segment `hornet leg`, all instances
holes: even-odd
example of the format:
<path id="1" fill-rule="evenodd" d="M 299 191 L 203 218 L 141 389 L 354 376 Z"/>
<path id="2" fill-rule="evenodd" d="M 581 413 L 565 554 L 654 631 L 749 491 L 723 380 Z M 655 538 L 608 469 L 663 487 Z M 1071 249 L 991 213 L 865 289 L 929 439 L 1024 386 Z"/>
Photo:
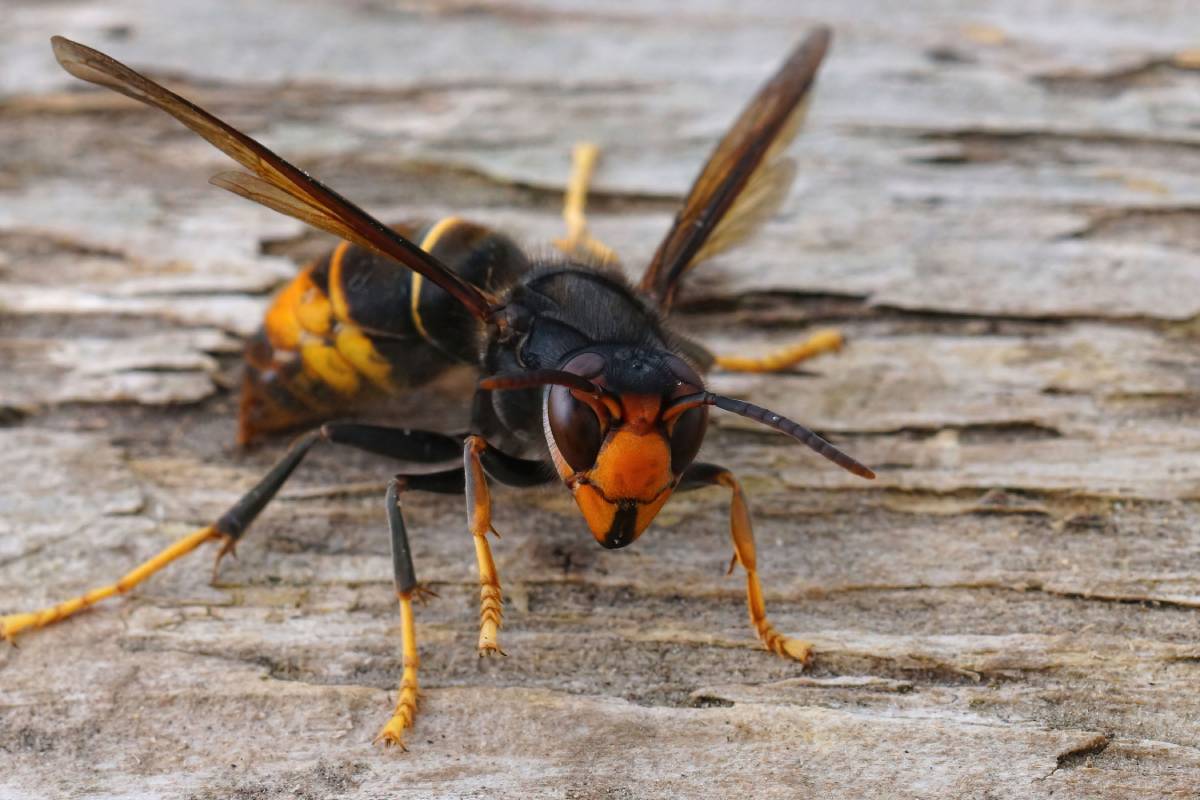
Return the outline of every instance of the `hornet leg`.
<path id="1" fill-rule="evenodd" d="M 507 455 L 485 443 L 481 437 L 468 437 L 476 442 L 467 444 L 468 460 L 465 468 L 459 467 L 445 471 L 418 475 L 398 475 L 389 485 L 386 502 L 391 538 L 395 586 L 400 607 L 402 634 L 403 672 L 397 703 L 391 717 L 376 738 L 376 742 L 403 747 L 403 732 L 412 726 L 415 717 L 419 692 L 417 675 L 419 660 L 416 644 L 412 601 L 432 593 L 417 584 L 399 497 L 402 492 L 412 490 L 449 494 L 467 493 L 469 514 L 473 533 L 477 524 L 483 524 L 482 532 L 476 536 L 477 553 L 480 557 L 481 587 L 481 624 L 480 653 L 498 651 L 495 637 L 500 621 L 500 589 L 485 536 L 490 527 L 490 506 L 487 502 L 487 486 L 482 469 L 506 485 L 525 487 L 541 484 L 553 479 L 552 467 L 542 462 L 522 459 Z M 478 488 L 472 495 L 471 480 L 482 486 L 483 511 L 475 515 L 473 499 L 480 499 Z M 489 650 L 484 647 L 485 625 L 493 620 Z M 482 580 L 489 573 L 492 581 Z"/>
<path id="2" fill-rule="evenodd" d="M 498 643 L 498 630 L 502 622 L 502 595 L 498 577 L 487 536 L 488 531 L 497 533 L 492 526 L 490 496 L 487 481 L 488 474 L 506 485 L 521 487 L 540 485 L 554 479 L 553 469 L 545 462 L 521 459 L 505 454 L 488 444 L 482 436 L 469 434 L 464 443 L 463 455 L 468 527 L 474 538 L 480 583 L 480 629 L 478 648 L 480 655 L 504 654 Z"/>
<path id="3" fill-rule="evenodd" d="M 459 439 L 442 434 L 349 423 L 330 423 L 297 439 L 287 453 L 254 488 L 241 498 L 214 523 L 190 533 L 112 583 L 92 590 L 61 603 L 37 611 L 0 616 L 0 639 L 12 640 L 18 634 L 30 628 L 41 628 L 60 621 L 114 595 L 126 593 L 149 577 L 206 542 L 220 540 L 222 544 L 214 566 L 214 578 L 221 558 L 234 550 L 239 539 L 279 490 L 315 444 L 325 441 L 346 445 L 407 461 L 433 463 L 455 458 L 460 451 Z"/>
<path id="4" fill-rule="evenodd" d="M 397 495 L 407 489 L 451 494 L 465 493 L 469 528 L 474 538 L 480 581 L 480 631 L 478 646 L 480 655 L 503 654 L 498 645 L 498 631 L 502 621 L 502 593 L 487 534 L 492 531 L 490 493 L 487 481 L 488 475 L 506 485 L 517 487 L 529 487 L 544 484 L 554 479 L 553 467 L 542 461 L 523 459 L 508 455 L 488 444 L 482 436 L 469 435 L 463 445 L 463 467 L 429 474 L 397 476 L 390 489 Z M 407 554 L 407 540 L 398 503 L 388 500 L 388 509 L 393 538 L 393 554 L 398 586 L 416 586 Z M 405 617 L 404 601 L 401 595 L 402 624 Z M 402 713 L 398 704 L 396 717 Z M 415 662 L 412 673 L 415 680 Z M 398 588 L 400 595 L 406 590 Z M 406 633 L 406 641 L 412 640 Z"/>
<path id="5" fill-rule="evenodd" d="M 778 349 L 759 357 L 727 356 L 716 356 L 715 364 L 724 370 L 738 372 L 778 372 L 826 352 L 836 352 L 842 348 L 844 341 L 842 334 L 834 329 L 822 329 L 813 334 L 805 341 Z"/>
<path id="6" fill-rule="evenodd" d="M 472 435 L 467 438 L 464 447 L 464 466 L 466 486 L 466 504 L 469 529 L 474 538 L 480 585 L 480 629 L 478 643 L 478 651 L 481 656 L 497 653 L 504 655 L 498 644 L 498 630 L 502 621 L 502 595 L 496 568 L 487 537 L 488 531 L 492 532 L 490 494 L 480 455 L 488 446 L 481 436 Z"/>
<path id="7" fill-rule="evenodd" d="M 399 500 L 400 493 L 410 487 L 410 479 L 417 486 L 431 490 L 457 491 L 461 486 L 461 476 L 458 469 L 432 476 L 397 476 L 389 485 L 385 501 L 389 524 L 395 588 L 399 604 L 402 633 L 402 662 L 403 670 L 397 702 L 391 717 L 373 741 L 389 746 L 395 745 L 404 750 L 403 732 L 412 726 L 416 715 L 419 692 L 418 675 L 419 657 L 416 645 L 413 599 L 421 600 L 433 593 L 417 584 L 406 529 Z M 428 485 L 446 479 L 443 487 Z"/>
<path id="8" fill-rule="evenodd" d="M 685 491 L 715 485 L 727 487 L 732 491 L 731 510 L 731 535 L 734 551 L 734 558 L 730 565 L 731 572 L 734 563 L 740 563 L 746 571 L 747 599 L 750 621 L 765 648 L 779 655 L 807 664 L 812 659 L 812 647 L 810 643 L 780 635 L 767 618 L 762 591 L 757 572 L 754 540 L 749 512 L 742 489 L 733 474 L 725 468 L 713 464 L 693 463 L 681 477 L 679 491 Z"/>
<path id="9" fill-rule="evenodd" d="M 220 538 L 221 534 L 211 525 L 191 533 L 124 575 L 114 583 L 91 590 L 81 595 L 38 611 L 12 614 L 0 617 L 0 638 L 12 642 L 16 635 L 28 629 L 45 627 L 75 614 L 113 595 L 126 593 L 151 575 L 178 558 L 190 552 L 207 541 Z"/>
<path id="10" fill-rule="evenodd" d="M 565 198 L 563 214 L 567 229 L 567 237 L 554 241 L 555 246 L 569 256 L 578 256 L 603 264 L 616 264 L 619 260 L 611 249 L 592 237 L 588 229 L 585 212 L 587 193 L 599 154 L 599 149 L 594 143 L 580 142 L 572 150 L 572 171 Z"/>

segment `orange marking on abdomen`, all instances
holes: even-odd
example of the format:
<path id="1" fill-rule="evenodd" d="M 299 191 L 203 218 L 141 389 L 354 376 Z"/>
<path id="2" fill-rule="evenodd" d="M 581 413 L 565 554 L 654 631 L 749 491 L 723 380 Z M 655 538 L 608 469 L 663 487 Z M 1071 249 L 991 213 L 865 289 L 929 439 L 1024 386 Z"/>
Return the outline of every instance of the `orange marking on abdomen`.
<path id="1" fill-rule="evenodd" d="M 239 441 L 245 443 L 264 433 L 297 427 L 353 409 L 356 398 L 374 388 L 390 395 L 412 380 L 425 380 L 430 367 L 427 349 L 433 342 L 422 321 L 419 306 L 421 283 L 415 272 L 409 298 L 412 324 L 426 341 L 412 341 L 412 346 L 419 352 L 420 377 L 409 375 L 399 361 L 394 362 L 382 353 L 393 353 L 395 348 L 383 350 L 355 318 L 351 299 L 372 301 L 347 291 L 346 281 L 353 276 L 345 267 L 362 267 L 350 243 L 341 241 L 327 257 L 307 266 L 274 297 L 265 315 L 262 335 L 246 352 L 246 373 L 241 393 Z M 432 224 L 419 242 L 428 251 L 452 236 L 461 220 L 452 216 Z M 319 287 L 312 276 L 317 267 L 327 272 L 326 290 Z M 406 311 L 401 305 L 394 310 L 400 316 Z M 405 235 L 415 237 L 416 231 L 405 229 Z M 398 351 L 392 358 L 403 357 Z"/>
<path id="2" fill-rule="evenodd" d="M 282 290 L 274 299 L 265 316 L 264 329 L 273 348 L 288 350 L 297 350 L 304 331 L 297 316 L 297 309 L 303 302 L 310 289 L 317 290 L 311 279 L 311 268 L 307 268 Z"/>
<path id="3" fill-rule="evenodd" d="M 340 355 L 334 347 L 316 341 L 305 344 L 301 346 L 301 356 L 305 371 L 312 375 L 341 395 L 353 395 L 358 393 L 361 383 L 359 376 L 353 365 Z"/>
<path id="4" fill-rule="evenodd" d="M 393 389 L 390 379 L 392 366 L 384 357 L 380 355 L 369 338 L 358 327 L 344 324 L 338 332 L 335 341 L 337 352 L 359 372 L 373 384 L 386 392 Z"/>
<path id="5" fill-rule="evenodd" d="M 312 284 L 303 295 L 295 309 L 296 317 L 302 329 L 308 333 L 326 338 L 330 334 L 333 323 L 332 314 L 332 305 L 328 297 L 319 290 L 316 286 Z"/>

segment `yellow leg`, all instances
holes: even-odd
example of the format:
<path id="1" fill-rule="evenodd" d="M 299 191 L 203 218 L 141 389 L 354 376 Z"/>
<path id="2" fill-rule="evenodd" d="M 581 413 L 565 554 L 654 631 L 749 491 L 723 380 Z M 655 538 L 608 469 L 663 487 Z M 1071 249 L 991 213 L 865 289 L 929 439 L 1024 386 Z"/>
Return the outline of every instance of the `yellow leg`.
<path id="1" fill-rule="evenodd" d="M 574 146 L 572 155 L 573 167 L 565 198 L 563 215 L 567 230 L 567 236 L 554 241 L 555 246 L 570 256 L 580 257 L 603 264 L 615 264 L 618 260 L 614 252 L 608 247 L 592 237 L 588 230 L 585 212 L 588 188 L 599 156 L 599 149 L 595 144 L 584 142 Z"/>
<path id="2" fill-rule="evenodd" d="M 823 353 L 840 350 L 844 341 L 840 332 L 833 329 L 822 329 L 803 342 L 785 347 L 760 357 L 716 356 L 716 365 L 725 370 L 741 372 L 773 372 L 782 370 Z"/>
<path id="3" fill-rule="evenodd" d="M 412 727 L 416 712 L 419 691 L 418 678 L 419 657 L 416 645 L 414 616 L 412 606 L 413 592 L 398 594 L 402 629 L 403 674 L 399 689 L 399 696 L 392 716 L 374 740 L 375 744 L 381 742 L 386 746 L 397 746 L 404 751 L 403 734 L 405 730 Z"/>
<path id="4" fill-rule="evenodd" d="M 130 571 L 116 582 L 93 590 L 53 606 L 33 612 L 8 615 L 0 618 L 0 638 L 11 642 L 18 633 L 30 628 L 41 628 L 62 620 L 114 595 L 125 593 L 178 558 L 189 553 L 207 541 L 225 537 L 211 527 L 206 527 L 190 534 L 174 543 L 164 550 Z"/>
<path id="5" fill-rule="evenodd" d="M 465 442 L 464 457 L 469 528 L 474 538 L 480 584 L 480 630 L 478 642 L 478 649 L 480 656 L 496 654 L 505 655 L 498 645 L 498 630 L 502 622 L 502 594 L 495 565 L 487 538 L 488 532 L 493 532 L 490 515 L 490 495 L 484 471 L 478 455 L 486 448 L 486 442 L 479 436 L 469 436 Z"/>
<path id="6" fill-rule="evenodd" d="M 730 472 L 724 471 L 716 476 L 716 482 L 732 490 L 731 517 L 731 533 L 736 561 L 745 568 L 747 579 L 747 599 L 750 621 L 765 648 L 777 654 L 806 664 L 812 659 L 812 645 L 807 642 L 786 637 L 776 631 L 766 615 L 764 599 L 756 568 L 756 556 L 751 523 L 748 508 L 740 485 Z"/>

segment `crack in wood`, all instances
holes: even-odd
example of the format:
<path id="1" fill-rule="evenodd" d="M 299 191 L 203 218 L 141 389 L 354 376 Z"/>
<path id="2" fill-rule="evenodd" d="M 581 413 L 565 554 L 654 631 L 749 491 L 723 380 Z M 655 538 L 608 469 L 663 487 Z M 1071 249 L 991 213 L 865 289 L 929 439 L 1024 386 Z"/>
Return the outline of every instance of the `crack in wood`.
<path id="1" fill-rule="evenodd" d="M 1167 83 L 1169 78 L 1195 72 L 1195 67 L 1186 65 L 1176 56 L 1143 58 L 1128 64 L 1102 70 L 1069 69 L 1037 74 L 1032 77 L 1033 81 L 1053 92 L 1096 96 L 1109 98 L 1119 96 L 1131 90 L 1156 87 Z"/>
<path id="2" fill-rule="evenodd" d="M 1076 747 L 1060 753 L 1056 755 L 1056 764 L 1053 770 L 1040 780 L 1045 780 L 1061 770 L 1067 770 L 1076 768 L 1080 766 L 1091 766 L 1092 760 L 1103 753 L 1111 743 L 1109 736 L 1102 734 L 1097 734 L 1090 739 Z"/>

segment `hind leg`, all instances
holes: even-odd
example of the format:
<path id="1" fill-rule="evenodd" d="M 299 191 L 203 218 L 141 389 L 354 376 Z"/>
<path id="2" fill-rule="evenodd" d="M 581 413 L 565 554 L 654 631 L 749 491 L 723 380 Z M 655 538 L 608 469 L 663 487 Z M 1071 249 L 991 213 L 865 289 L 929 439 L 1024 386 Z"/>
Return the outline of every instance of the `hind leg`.
<path id="1" fill-rule="evenodd" d="M 567 255 L 602 264 L 616 264 L 619 260 L 613 250 L 592 237 L 588 229 L 585 211 L 588 191 L 599 155 L 599 149 L 594 143 L 580 142 L 572 150 L 572 171 L 565 197 L 563 215 L 567 230 L 567 236 L 554 241 L 555 246 Z"/>
<path id="2" fill-rule="evenodd" d="M 837 329 L 821 329 L 802 342 L 777 349 L 764 355 L 755 357 L 735 356 L 715 356 L 715 365 L 727 371 L 742 372 L 775 372 L 784 370 L 824 353 L 839 351 L 845 342 L 842 335 Z"/>
<path id="3" fill-rule="evenodd" d="M 330 423 L 299 438 L 263 479 L 214 522 L 183 537 L 115 581 L 55 605 L 32 612 L 18 613 L 0 617 L 0 639 L 11 641 L 24 631 L 57 623 L 109 597 L 126 593 L 171 563 L 210 541 L 221 541 L 214 568 L 214 577 L 221 558 L 234 550 L 238 541 L 315 445 L 321 442 L 340 444 L 410 462 L 431 463 L 450 460 L 461 453 L 460 439 L 438 433 L 347 423 Z"/>

